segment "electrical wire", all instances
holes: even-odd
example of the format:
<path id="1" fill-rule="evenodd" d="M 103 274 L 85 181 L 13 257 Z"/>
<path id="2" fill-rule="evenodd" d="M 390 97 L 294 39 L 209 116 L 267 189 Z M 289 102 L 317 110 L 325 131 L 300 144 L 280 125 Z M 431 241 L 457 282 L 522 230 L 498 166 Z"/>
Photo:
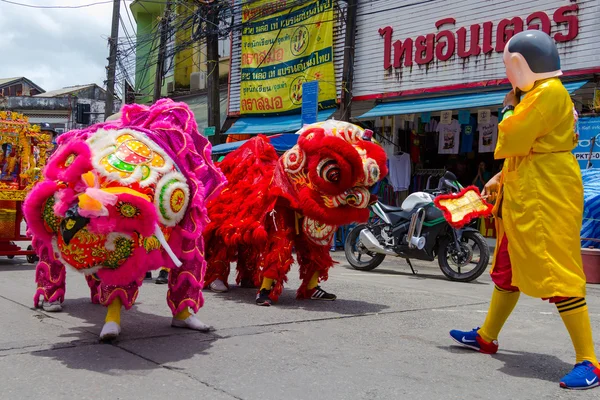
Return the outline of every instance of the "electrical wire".
<path id="1" fill-rule="evenodd" d="M 173 44 L 169 44 L 164 59 L 170 62 L 165 71 L 170 71 L 175 56 L 181 51 L 194 48 L 190 56 L 177 62 L 183 62 L 192 57 L 193 64 L 199 67 L 197 60 L 199 52 L 198 46 L 209 34 L 222 33 L 222 24 L 228 25 L 228 38 L 233 41 L 244 29 L 262 18 L 273 13 L 273 9 L 265 7 L 242 22 L 242 8 L 261 0 L 250 0 L 246 2 L 237 2 L 233 4 L 223 0 L 213 4 L 219 4 L 225 14 L 231 13 L 231 17 L 210 28 L 209 21 L 205 17 L 208 5 L 200 5 L 195 8 L 190 6 L 188 2 L 175 0 L 173 5 L 181 5 L 192 11 L 190 16 L 182 19 L 176 18 L 170 22 L 170 26 L 167 43 L 176 42 Z M 127 38 L 120 41 L 119 57 L 121 58 L 121 76 L 136 76 L 136 83 L 140 85 L 145 82 L 150 69 L 156 67 L 158 61 L 156 55 L 160 34 L 157 22 L 152 28 L 152 35 L 137 35 L 133 42 Z M 392 10 L 406 8 L 434 2 L 439 0 L 422 0 L 407 4 L 403 4 L 379 10 L 360 13 L 357 17 L 388 12 Z M 344 19 L 344 13 L 341 9 L 339 0 L 335 2 L 337 15 L 331 20 L 295 24 L 294 27 L 307 26 L 325 22 L 337 22 Z M 142 69 L 131 55 L 136 53 L 136 50 L 145 46 L 150 47 L 146 53 L 150 56 L 145 59 Z M 288 14 L 296 8 L 310 3 L 315 0 L 297 0 L 289 2 L 285 8 L 276 12 L 280 13 L 289 9 Z M 193 34 L 191 38 L 181 41 L 175 39 L 176 33 L 190 28 Z M 144 91 L 153 86 L 155 82 L 151 82 L 143 87 L 136 87 L 136 91 Z M 389 80 L 381 80 L 377 81 L 371 79 L 368 83 L 380 83 L 389 82 Z M 320 81 L 324 84 L 336 85 L 336 81 Z M 371 0 L 371 3 L 389 1 L 391 0 Z M 140 1 L 141 6 L 145 8 L 143 2 L 153 2 L 150 0 Z M 360 84 L 364 81 L 355 79 L 354 84 Z M 135 72 L 141 72 L 144 76 L 137 77 Z M 229 84 L 241 84 L 241 78 L 238 82 L 233 81 Z M 209 26 L 202 31 L 201 25 Z M 274 47 L 274 42 L 269 50 L 270 53 Z M 207 71 L 208 77 L 214 71 Z M 345 5 L 343 9 L 348 10 L 349 6 Z M 261 62 L 265 62 L 266 56 Z M 282 28 L 277 35 L 281 34 Z"/>
<path id="2" fill-rule="evenodd" d="M 113 0 L 109 0 L 86 4 L 74 6 L 56 5 L 34 5 L 22 3 L 17 2 L 9 0 L 0 0 L 1 1 L 8 4 L 37 9 L 79 9 L 93 6 L 106 4 L 113 3 Z"/>

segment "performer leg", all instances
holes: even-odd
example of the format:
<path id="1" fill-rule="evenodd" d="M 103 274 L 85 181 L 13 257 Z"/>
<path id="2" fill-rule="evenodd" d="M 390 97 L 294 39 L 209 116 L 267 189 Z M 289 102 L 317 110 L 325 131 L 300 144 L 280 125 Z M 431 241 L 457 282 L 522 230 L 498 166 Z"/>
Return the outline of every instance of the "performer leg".
<path id="1" fill-rule="evenodd" d="M 230 272 L 230 263 L 232 255 L 232 249 L 227 246 L 223 236 L 220 236 L 214 224 L 210 224 L 204 234 L 205 243 L 207 249 L 205 258 L 208 262 L 205 275 L 204 288 L 208 287 L 211 291 L 219 293 L 227 292 L 229 290 L 227 282 Z"/>
<path id="2" fill-rule="evenodd" d="M 99 291 L 99 303 L 107 307 L 107 314 L 105 319 L 105 323 L 100 334 L 100 341 L 109 341 L 117 338 L 121 331 L 120 322 L 120 310 L 123 305 L 127 311 L 131 308 L 135 302 L 143 280 L 143 276 L 139 281 L 135 281 L 125 286 L 110 285 L 100 282 Z"/>
<path id="3" fill-rule="evenodd" d="M 600 366 L 595 354 L 593 338 L 588 309 L 585 298 L 569 298 L 556 303 L 557 308 L 566 327 L 571 338 L 576 355 L 576 364 L 572 372 L 563 377 L 560 382 L 560 386 L 564 388 L 577 389 L 586 389 L 596 387 L 600 384 Z"/>
<path id="4" fill-rule="evenodd" d="M 90 289 L 90 295 L 92 304 L 100 304 L 100 280 L 94 275 L 86 275 L 85 277 L 88 285 Z"/>
<path id="5" fill-rule="evenodd" d="M 284 283 L 287 282 L 287 275 L 293 263 L 291 234 L 290 230 L 284 229 L 280 229 L 269 234 L 269 240 L 263 262 L 264 267 L 262 271 L 257 271 L 258 277 L 258 281 L 262 283 L 257 295 L 256 300 L 256 304 L 260 306 L 269 306 L 278 299 L 283 290 Z M 285 226 L 283 220 L 278 220 L 276 224 L 280 227 Z"/>
<path id="6" fill-rule="evenodd" d="M 100 334 L 100 341 L 110 341 L 117 338 L 121 331 L 120 324 L 120 316 L 122 303 L 120 297 L 115 296 L 112 301 L 107 307 L 107 314 L 105 318 L 105 323 Z"/>
<path id="7" fill-rule="evenodd" d="M 483 325 L 478 331 L 479 335 L 487 342 L 497 341 L 500 332 L 504 324 L 512 312 L 517 303 L 520 296 L 520 291 L 508 291 L 495 286 L 486 319 Z"/>
<path id="8" fill-rule="evenodd" d="M 259 262 L 260 254 L 259 249 L 248 246 L 238 246 L 237 269 L 237 274 L 236 281 L 242 288 L 255 288 L 261 283 L 254 280 L 258 277 L 257 271 Z"/>
<path id="9" fill-rule="evenodd" d="M 171 326 L 179 328 L 184 328 L 206 332 L 210 330 L 210 326 L 200 321 L 194 314 L 202 307 L 204 300 L 201 292 L 206 268 L 202 238 L 195 241 L 185 239 L 181 241 L 182 245 L 182 254 L 180 258 L 183 263 L 181 267 L 171 269 L 169 275 L 169 289 L 167 295 L 167 302 L 172 312 L 173 316 Z M 190 307 L 193 312 L 190 312 Z"/>
<path id="10" fill-rule="evenodd" d="M 320 272 L 316 271 L 311 278 L 307 286 L 308 289 L 310 290 L 314 288 L 318 285 L 319 281 L 319 273 Z"/>
<path id="11" fill-rule="evenodd" d="M 263 280 L 260 288 L 261 290 L 265 289 L 270 291 L 271 290 L 273 286 L 274 280 L 269 278 L 263 278 Z"/>
<path id="12" fill-rule="evenodd" d="M 120 298 L 116 297 L 111 304 L 108 305 L 107 310 L 107 314 L 105 318 L 105 323 L 113 322 L 119 325 L 121 320 L 120 318 L 121 308 L 122 304 L 121 303 Z"/>
<path id="13" fill-rule="evenodd" d="M 35 279 L 37 285 L 37 289 L 34 296 L 34 307 L 41 308 L 47 312 L 58 312 L 62 310 L 66 288 L 66 272 L 65 267 L 61 262 L 57 260 L 49 249 L 49 246 L 40 246 L 35 248 L 41 249 L 39 256 L 40 260 L 36 266 Z"/>
<path id="14" fill-rule="evenodd" d="M 596 358 L 588 309 L 585 298 L 571 298 L 566 300 L 556 303 L 557 308 L 564 323 L 571 337 L 576 354 L 576 363 L 580 363 L 584 361 L 589 361 L 596 366 L 600 367 Z"/>
<path id="15" fill-rule="evenodd" d="M 481 329 L 476 328 L 471 331 L 452 330 L 449 335 L 458 343 L 464 346 L 486 354 L 493 354 L 497 352 L 498 348 L 498 343 L 497 338 L 504 324 L 512 312 L 518 301 L 520 294 L 518 288 L 512 285 L 512 271 L 510 259 L 508 252 L 508 241 L 505 235 L 500 235 L 500 245 L 497 251 L 491 276 L 495 286 L 486 319 Z"/>
<path id="16" fill-rule="evenodd" d="M 319 282 L 328 280 L 328 270 L 333 266 L 334 262 L 330 255 L 329 246 L 320 246 L 313 243 L 302 234 L 296 242 L 297 246 L 297 257 L 300 268 L 300 278 L 302 282 L 297 292 L 297 299 L 327 300 L 331 301 L 336 299 L 335 295 L 327 292 L 320 288 Z"/>
<path id="17" fill-rule="evenodd" d="M 168 283 L 169 269 L 163 267 L 163 268 L 160 269 L 159 274 L 155 281 L 155 284 L 166 284 Z"/>

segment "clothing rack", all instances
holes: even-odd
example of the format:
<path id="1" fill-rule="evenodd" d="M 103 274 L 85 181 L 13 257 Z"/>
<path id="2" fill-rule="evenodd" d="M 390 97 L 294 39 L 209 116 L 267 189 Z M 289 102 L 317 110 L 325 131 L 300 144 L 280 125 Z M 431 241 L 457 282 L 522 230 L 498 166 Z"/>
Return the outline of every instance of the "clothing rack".
<path id="1" fill-rule="evenodd" d="M 421 169 L 419 168 L 414 171 L 413 175 L 428 175 L 443 176 L 447 171 L 444 169 Z"/>
<path id="2" fill-rule="evenodd" d="M 380 201 L 387 205 L 392 206 L 400 206 L 408 194 L 408 190 L 399 192 L 395 192 L 392 186 L 386 176 L 380 183 L 375 193 L 378 197 Z"/>
<path id="3" fill-rule="evenodd" d="M 424 189 L 429 190 L 427 189 L 432 189 L 431 184 L 431 178 L 441 178 L 446 173 L 446 169 L 416 169 L 413 174 L 412 185 L 411 192 L 419 191 L 423 190 L 423 186 L 422 177 L 427 177 L 426 185 Z"/>
<path id="4" fill-rule="evenodd" d="M 392 141 L 390 140 L 379 132 L 374 132 L 374 134 L 376 137 L 378 141 L 382 141 L 392 145 L 394 146 L 395 151 L 400 151 L 401 153 L 401 147 Z"/>

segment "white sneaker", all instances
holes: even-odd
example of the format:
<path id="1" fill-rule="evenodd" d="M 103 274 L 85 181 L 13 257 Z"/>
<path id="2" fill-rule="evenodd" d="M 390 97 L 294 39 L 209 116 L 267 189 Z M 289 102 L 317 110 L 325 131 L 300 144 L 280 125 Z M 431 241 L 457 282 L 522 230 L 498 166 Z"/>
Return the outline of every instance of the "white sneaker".
<path id="1" fill-rule="evenodd" d="M 62 310 L 62 306 L 60 301 L 48 302 L 47 302 L 43 300 L 41 302 L 42 309 L 47 312 L 61 312 Z"/>
<path id="2" fill-rule="evenodd" d="M 174 318 L 173 317 L 171 326 L 178 328 L 184 328 L 204 332 L 208 332 L 211 328 L 209 325 L 205 324 L 198 319 L 195 315 L 192 315 L 187 318 L 188 319 L 182 320 Z"/>
<path id="3" fill-rule="evenodd" d="M 216 279 L 218 280 L 213 281 L 209 286 L 211 290 L 212 291 L 218 293 L 223 293 L 228 292 L 229 289 L 227 287 L 223 281 Z"/>
<path id="4" fill-rule="evenodd" d="M 108 341 L 116 339 L 119 335 L 121 331 L 120 325 L 114 322 L 107 322 L 109 323 L 105 323 L 100 334 L 100 341 Z"/>

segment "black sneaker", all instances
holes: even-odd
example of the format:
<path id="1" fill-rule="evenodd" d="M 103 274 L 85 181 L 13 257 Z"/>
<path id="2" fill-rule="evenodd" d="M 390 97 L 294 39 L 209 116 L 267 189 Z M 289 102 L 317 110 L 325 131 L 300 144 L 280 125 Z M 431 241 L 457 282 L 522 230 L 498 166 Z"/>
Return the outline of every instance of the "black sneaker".
<path id="1" fill-rule="evenodd" d="M 336 295 L 327 292 L 320 288 L 320 286 L 316 286 L 313 290 L 314 290 L 311 296 L 312 301 L 313 300 L 321 300 L 332 301 L 337 299 Z"/>
<path id="2" fill-rule="evenodd" d="M 145 275 L 145 279 L 147 280 L 151 280 L 152 279 L 152 275 L 151 272 L 147 272 Z"/>
<path id="3" fill-rule="evenodd" d="M 269 306 L 272 304 L 272 300 L 269 298 L 270 290 L 265 289 L 261 289 L 257 295 L 256 300 L 256 304 L 260 306 Z"/>
<path id="4" fill-rule="evenodd" d="M 168 282 L 169 273 L 167 270 L 161 269 L 158 276 L 155 281 L 155 284 L 167 284 Z"/>

